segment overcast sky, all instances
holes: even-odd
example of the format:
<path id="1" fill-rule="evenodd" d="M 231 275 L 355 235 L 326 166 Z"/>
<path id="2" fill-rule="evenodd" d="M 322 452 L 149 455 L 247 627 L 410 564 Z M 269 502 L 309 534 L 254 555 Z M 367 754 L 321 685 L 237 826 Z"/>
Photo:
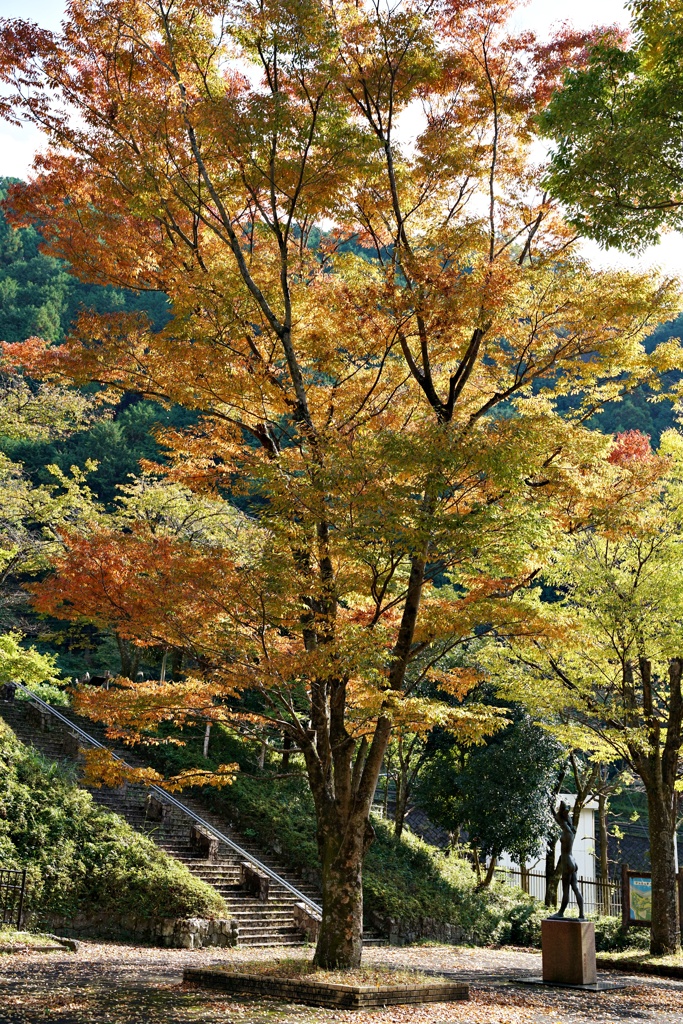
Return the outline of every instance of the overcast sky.
<path id="1" fill-rule="evenodd" d="M 545 36 L 554 25 L 566 21 L 579 28 L 587 28 L 594 24 L 629 23 L 625 5 L 621 0 L 530 0 L 516 18 L 519 28 L 531 28 Z M 41 144 L 41 137 L 35 129 L 10 127 L 0 121 L 0 176 L 26 176 L 34 154 Z M 658 266 L 670 273 L 675 272 L 683 277 L 683 236 L 677 234 L 666 236 L 660 246 L 650 249 L 637 261 L 612 251 L 605 253 L 590 244 L 585 250 L 595 262 L 601 265 L 635 265 Z M 0 17 L 27 17 L 47 28 L 58 28 L 64 8 L 64 0 L 0 0 Z"/>

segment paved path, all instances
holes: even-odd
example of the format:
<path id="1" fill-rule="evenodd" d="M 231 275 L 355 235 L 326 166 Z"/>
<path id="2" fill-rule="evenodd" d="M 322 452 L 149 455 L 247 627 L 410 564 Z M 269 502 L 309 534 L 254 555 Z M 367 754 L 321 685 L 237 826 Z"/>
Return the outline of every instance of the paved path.
<path id="1" fill-rule="evenodd" d="M 370 948 L 364 953 L 364 962 L 447 972 L 470 982 L 473 994 L 470 1003 L 440 1004 L 363 1012 L 322 1010 L 263 1001 L 231 1000 L 224 995 L 181 985 L 184 966 L 200 966 L 227 959 L 243 962 L 282 956 L 283 950 L 201 951 L 162 950 L 91 942 L 83 943 L 78 953 L 31 953 L 0 955 L 0 1024 L 179 1024 L 391 1024 L 598 1024 L 627 1021 L 631 1024 L 683 1024 L 683 982 L 639 976 L 605 974 L 605 979 L 623 981 L 627 988 L 598 995 L 564 990 L 549 990 L 511 983 L 509 978 L 540 974 L 540 955 L 524 950 L 459 949 L 447 946 Z M 311 955 L 311 950 L 294 950 L 294 955 Z"/>

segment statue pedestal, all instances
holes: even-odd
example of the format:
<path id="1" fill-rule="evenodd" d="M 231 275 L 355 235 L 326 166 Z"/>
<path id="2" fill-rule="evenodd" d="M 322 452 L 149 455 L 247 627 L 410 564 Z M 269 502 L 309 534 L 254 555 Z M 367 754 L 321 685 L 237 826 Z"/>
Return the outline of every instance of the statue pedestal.
<path id="1" fill-rule="evenodd" d="M 572 919 L 547 919 L 542 921 L 542 947 L 543 983 L 578 986 L 595 985 L 597 981 L 595 938 L 594 923 Z"/>

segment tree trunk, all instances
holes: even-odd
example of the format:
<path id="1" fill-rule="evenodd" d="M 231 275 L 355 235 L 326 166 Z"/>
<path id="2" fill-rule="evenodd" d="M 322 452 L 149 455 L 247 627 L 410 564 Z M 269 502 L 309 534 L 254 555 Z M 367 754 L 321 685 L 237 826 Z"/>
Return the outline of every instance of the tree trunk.
<path id="1" fill-rule="evenodd" d="M 666 955 L 677 951 L 680 947 L 680 934 L 674 841 L 676 811 L 674 798 L 667 799 L 664 794 L 648 792 L 649 829 L 652 882 L 652 918 L 650 950 L 653 955 Z"/>
<path id="2" fill-rule="evenodd" d="M 481 888 L 488 888 L 491 884 L 493 880 L 498 858 L 497 855 L 492 855 L 488 867 L 485 877 L 478 887 Z"/>
<path id="3" fill-rule="evenodd" d="M 383 816 L 385 820 L 388 816 L 389 792 L 389 767 L 387 763 L 385 775 L 384 785 L 383 808 Z"/>
<path id="4" fill-rule="evenodd" d="M 478 884 L 481 885 L 483 881 L 483 877 L 481 868 L 481 864 L 478 850 L 474 844 L 471 844 L 471 847 L 473 859 L 473 869 L 477 877 Z"/>
<path id="5" fill-rule="evenodd" d="M 643 710 L 648 729 L 648 749 L 644 755 L 642 748 L 632 748 L 632 762 L 644 784 L 648 802 L 652 898 L 650 951 L 654 955 L 666 955 L 680 950 L 680 929 L 677 884 L 675 838 L 677 811 L 677 797 L 676 786 L 682 741 L 683 707 L 683 696 L 681 692 L 682 659 L 672 658 L 669 664 L 669 712 L 664 741 L 661 723 L 655 712 L 651 665 L 644 657 L 639 663 L 643 692 Z M 634 677 L 629 663 L 624 676 Z"/>
<path id="6" fill-rule="evenodd" d="M 548 843 L 546 851 L 545 864 L 545 879 L 546 883 L 545 892 L 545 906 L 552 909 L 557 908 L 558 888 L 560 876 L 557 869 L 557 865 L 555 855 L 555 850 L 556 842 L 553 837 Z"/>
<path id="7" fill-rule="evenodd" d="M 203 754 L 204 760 L 208 758 L 209 745 L 211 729 L 211 723 L 207 723 L 205 730 L 203 745 Z"/>
<path id="8" fill-rule="evenodd" d="M 409 792 L 407 773 L 402 766 L 397 775 L 395 810 L 394 813 L 394 834 L 397 839 L 401 837 L 403 829 L 407 806 Z"/>
<path id="9" fill-rule="evenodd" d="M 608 799 L 605 793 L 600 793 L 598 800 L 598 809 L 600 848 L 601 912 L 608 916 L 610 912 L 610 896 L 608 834 L 607 821 Z"/>
<path id="10" fill-rule="evenodd" d="M 116 634 L 116 641 L 120 657 L 121 667 L 121 675 L 131 680 L 135 680 L 139 663 L 140 655 L 140 650 L 129 642 L 123 639 Z"/>
<path id="11" fill-rule="evenodd" d="M 360 966 L 362 951 L 363 914 L 362 868 L 365 851 L 371 842 L 372 830 L 370 824 L 351 820 L 343 830 L 335 823 L 324 827 L 324 834 L 321 838 L 319 825 L 319 845 L 322 871 L 323 915 L 314 958 L 315 965 L 324 969 L 353 968 Z"/>
<path id="12" fill-rule="evenodd" d="M 530 882 L 528 866 L 524 859 L 520 864 L 520 883 L 523 891 L 528 894 L 530 890 Z"/>
<path id="13" fill-rule="evenodd" d="M 283 745 L 281 767 L 282 771 L 285 772 L 289 769 L 290 759 L 290 753 L 292 745 L 291 735 L 285 731 L 283 738 Z"/>
<path id="14" fill-rule="evenodd" d="M 174 681 L 179 681 L 182 671 L 184 658 L 184 654 L 182 650 L 174 649 L 171 653 L 171 673 Z"/>

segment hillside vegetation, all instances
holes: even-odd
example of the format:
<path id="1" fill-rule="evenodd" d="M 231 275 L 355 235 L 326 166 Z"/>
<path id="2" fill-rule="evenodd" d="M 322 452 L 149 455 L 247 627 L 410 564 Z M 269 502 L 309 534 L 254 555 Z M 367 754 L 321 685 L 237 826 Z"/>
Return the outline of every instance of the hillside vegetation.
<path id="1" fill-rule="evenodd" d="M 485 890 L 478 889 L 470 863 L 454 854 L 444 854 L 407 831 L 397 840 L 390 823 L 374 818 L 375 837 L 364 862 L 364 909 L 367 924 L 390 918 L 409 927 L 418 925 L 426 918 L 439 923 L 459 926 L 471 942 L 484 943 L 536 944 L 540 939 L 540 919 L 545 909 L 519 889 L 498 883 Z M 202 798 L 246 834 L 307 877 L 320 881 L 313 803 L 302 776 L 297 775 L 296 758 L 292 758 L 292 775 L 281 779 L 255 773 L 248 745 L 230 736 L 221 726 L 214 726 L 209 760 L 202 759 L 200 730 L 184 730 L 185 746 L 165 745 L 148 747 L 144 755 L 160 768 L 169 773 L 198 765 L 213 767 L 227 759 L 241 764 L 242 770 L 232 785 L 220 791 L 207 787 Z"/>
<path id="2" fill-rule="evenodd" d="M 89 793 L 79 788 L 64 767 L 51 763 L 21 743 L 0 718 L 0 864 L 4 867 L 28 868 L 29 885 L 29 909 L 37 922 L 48 915 L 72 917 L 78 914 L 134 914 L 140 917 L 224 916 L 224 902 L 213 889 L 191 875 L 186 868 L 155 847 L 152 841 L 134 832 L 121 817 L 99 808 Z"/>

